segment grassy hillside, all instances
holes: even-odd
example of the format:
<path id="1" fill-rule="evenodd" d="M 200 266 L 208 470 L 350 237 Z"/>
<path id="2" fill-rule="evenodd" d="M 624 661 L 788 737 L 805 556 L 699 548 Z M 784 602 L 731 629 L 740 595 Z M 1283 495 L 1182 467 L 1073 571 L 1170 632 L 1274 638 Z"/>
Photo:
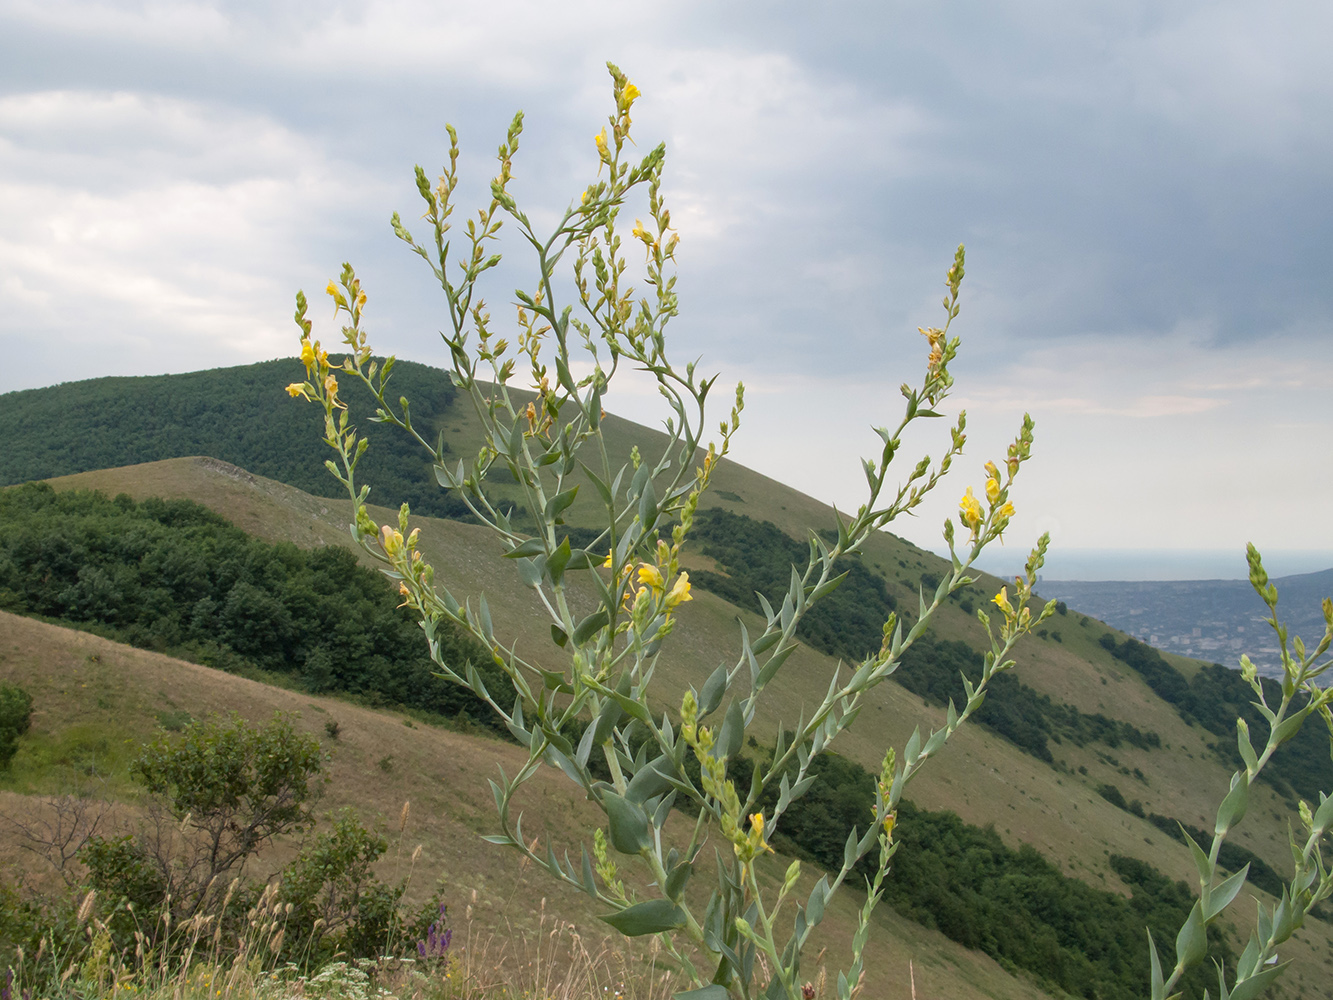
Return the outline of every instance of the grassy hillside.
<path id="1" fill-rule="evenodd" d="M 1202 825 L 1226 783 L 1226 770 L 1207 744 L 1212 736 L 1185 725 L 1173 709 L 1155 696 L 1139 675 L 1100 646 L 1103 626 L 1071 615 L 1058 621 L 1063 641 L 1034 641 L 1018 676 L 1055 691 L 1064 700 L 1159 731 L 1164 750 L 1056 745 L 1053 768 L 981 729 L 965 729 L 911 790 L 911 797 L 922 808 L 956 810 L 968 823 L 992 824 L 1004 842 L 1016 847 L 1028 842 L 1067 871 L 1097 885 L 1125 891 L 1106 859 L 1116 853 L 1144 859 L 1174 878 L 1189 878 L 1192 868 L 1184 849 L 1147 821 L 1118 808 L 1097 793 L 1098 786 L 1114 783 L 1145 810 Z M 269 540 L 302 539 L 308 544 L 346 544 L 346 504 L 319 500 L 207 460 L 178 460 L 130 469 L 84 474 L 56 482 L 57 487 L 96 486 L 110 493 L 194 497 Z M 479 526 L 421 518 L 426 551 L 456 594 L 487 593 L 498 628 L 518 638 L 522 647 L 538 652 L 549 647 L 545 621 L 513 583 L 512 568 L 495 559 L 496 546 Z M 734 640 L 736 609 L 712 594 L 699 593 L 673 639 L 675 653 L 662 666 L 666 688 L 690 680 L 697 684 Z M 887 738 L 901 745 L 917 722 L 940 721 L 942 712 L 896 685 L 884 685 L 842 745 L 844 753 L 873 768 Z M 1281 871 L 1285 868 L 1285 805 L 1267 788 L 1259 788 L 1250 814 L 1235 838 Z M 796 716 L 800 703 L 825 686 L 833 661 L 807 648 L 799 653 L 760 733 Z M 1326 926 L 1313 920 L 1299 951 L 1308 987 L 1333 948 Z M 966 635 L 971 622 L 961 609 L 946 609 L 958 635 Z M 1238 930 L 1253 917 L 1242 910 L 1237 917 Z"/>
<path id="2" fill-rule="evenodd" d="M 1193 866 L 1183 848 L 1145 818 L 1156 814 L 1207 827 L 1230 772 L 1214 748 L 1219 735 L 1189 723 L 1151 688 L 1142 673 L 1106 647 L 1124 636 L 1074 612 L 1053 618 L 1021 651 L 1015 678 L 1038 695 L 1083 714 L 1157 734 L 1160 748 L 1058 738 L 1048 740 L 1049 762 L 980 727 L 965 729 L 913 786 L 909 797 L 925 809 L 954 809 L 967 823 L 990 825 L 1010 848 L 1030 844 L 1068 873 L 1123 893 L 1128 888 L 1107 861 L 1112 854 L 1141 858 L 1175 879 L 1192 878 Z M 318 468 L 324 457 L 317 430 L 298 425 L 313 410 L 280 394 L 283 361 L 264 366 L 124 382 L 174 398 L 218 398 L 213 414 L 228 412 L 245 383 L 264 402 L 257 419 L 268 422 L 270 439 L 291 442 L 281 461 L 263 468 L 324 495 L 314 496 L 213 458 L 181 458 L 55 479 L 56 488 L 89 487 L 114 495 L 181 497 L 204 503 L 249 533 L 302 546 L 348 545 L 346 501 L 327 498 L 334 482 Z M 459 521 L 419 517 L 425 552 L 456 596 L 486 592 L 498 632 L 514 637 L 532 659 L 551 648 L 546 618 L 517 584 L 514 568 L 497 560 L 498 547 L 482 529 Z M 827 506 L 748 469 L 724 462 L 704 506 L 802 539 L 809 528 L 827 529 L 835 516 Z M 735 648 L 737 616 L 754 628 L 753 615 L 715 595 L 696 590 L 660 668 L 664 691 L 700 681 Z M 107 427 L 125 427 L 132 413 L 106 379 L 0 397 L 0 418 L 23 416 L 16 454 L 70 452 L 82 431 L 75 417 L 42 446 L 33 445 L 42 422 L 23 414 L 54 415 L 76 397 L 61 392 L 105 393 Z M 915 724 L 941 723 L 943 708 L 894 684 L 883 685 L 839 748 L 854 761 L 875 768 L 886 740 L 902 745 Z M 881 581 L 886 603 L 912 609 L 919 585 L 944 569 L 941 560 L 885 532 L 869 542 L 859 564 Z M 456 513 L 429 482 L 430 470 L 381 429 L 371 428 L 372 452 L 393 460 L 394 470 L 364 467 L 376 500 L 410 499 L 416 512 Z M 793 656 L 759 726 L 762 734 L 792 721 L 826 686 L 835 661 L 812 647 Z M 1267 787 L 1259 787 L 1235 840 L 1281 873 L 1289 868 L 1284 834 L 1289 804 Z M 441 391 L 442 376 L 421 370 L 436 385 L 400 386 L 415 401 L 437 391 L 434 413 L 414 412 L 459 455 L 474 453 L 479 439 L 475 418 Z M 1000 585 L 985 578 L 942 608 L 935 625 L 936 641 L 979 646 L 982 634 L 973 613 Z M 1310 991 L 1333 952 L 1328 926 L 1314 921 L 1297 948 L 1303 977 L 1287 979 L 1290 995 L 1333 995 Z M 611 453 L 627 457 L 634 443 L 649 452 L 662 435 L 610 416 L 604 424 Z M 181 456 L 193 440 L 214 457 L 236 444 L 177 433 L 170 420 L 159 422 L 153 447 Z M 687 569 L 735 578 L 717 559 L 698 548 L 686 562 Z M 1143 818 L 1115 805 L 1098 791 L 1114 785 L 1126 803 L 1137 801 Z M 239 447 L 221 456 L 254 468 L 263 455 Z M 568 516 L 574 527 L 590 526 L 577 503 Z M 1253 915 L 1240 910 L 1235 921 L 1242 934 Z M 1171 659 L 1187 677 L 1198 665 Z M 194 427 L 188 412 L 174 418 Z"/>
<path id="3" fill-rule="evenodd" d="M 16 818 L 41 812 L 47 795 L 91 764 L 122 782 L 127 747 L 153 735 L 161 712 L 235 712 L 259 722 L 276 710 L 300 713 L 299 726 L 321 738 L 332 755 L 329 788 L 319 808 L 332 811 L 349 805 L 386 821 L 401 846 L 380 863 L 386 877 L 405 870 L 415 845 L 424 845 L 412 878 L 422 897 L 441 879 L 460 935 L 465 931 L 463 913 L 474 889 L 476 933 L 536 937 L 544 899 L 547 914 L 573 921 L 594 950 L 603 933 L 584 896 L 564 892 L 513 863 L 511 855 L 481 841 L 477 834 L 488 832 L 494 806 L 484 780 L 498 763 L 512 770 L 522 761 L 519 749 L 506 743 L 407 723 L 410 719 L 274 687 L 69 630 L 0 612 L 0 675 L 31 690 L 40 708 L 11 774 L 0 777 L 0 811 Z M 912 961 L 919 996 L 1035 1000 L 1043 994 L 980 955 L 881 907 L 867 995 L 905 1000 L 909 995 L 907 964 Z M 573 844 L 600 813 L 569 795 L 563 778 L 546 771 L 535 781 L 523 804 L 527 830 L 550 834 L 559 844 Z M 833 948 L 829 961 L 841 959 L 837 943 L 849 937 L 857 894 L 840 896 L 821 930 Z M 6 837 L 0 849 L 0 865 L 11 872 L 34 863 Z M 404 801 L 411 801 L 407 827 L 399 839 L 396 825 Z M 330 718 L 341 724 L 337 742 L 327 740 L 323 724 Z M 780 879 L 786 858 L 770 863 L 767 877 Z"/>

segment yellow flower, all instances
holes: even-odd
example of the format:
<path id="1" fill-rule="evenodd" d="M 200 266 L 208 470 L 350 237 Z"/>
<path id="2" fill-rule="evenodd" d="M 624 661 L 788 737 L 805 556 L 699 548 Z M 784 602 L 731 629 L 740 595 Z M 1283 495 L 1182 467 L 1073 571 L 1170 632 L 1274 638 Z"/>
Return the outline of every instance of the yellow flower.
<path id="1" fill-rule="evenodd" d="M 308 369 L 313 365 L 316 359 L 316 346 L 312 344 L 308 337 L 301 338 L 301 348 L 300 359 Z"/>
<path id="2" fill-rule="evenodd" d="M 968 487 L 964 495 L 959 502 L 960 516 L 963 522 L 975 532 L 982 519 L 982 513 L 980 504 L 973 494 L 972 488 Z"/>
<path id="3" fill-rule="evenodd" d="M 636 99 L 641 96 L 641 91 L 633 83 L 627 82 L 621 93 L 621 103 L 624 110 L 628 111 L 631 106 Z"/>
<path id="4" fill-rule="evenodd" d="M 761 811 L 750 816 L 751 824 L 748 836 L 739 836 L 735 846 L 736 853 L 740 856 L 742 860 L 747 862 L 762 853 L 774 853 L 773 849 L 764 841 L 764 817 Z"/>
<path id="5" fill-rule="evenodd" d="M 635 224 L 631 232 L 631 235 L 645 243 L 645 245 L 651 245 L 653 239 L 644 228 L 642 222 L 637 218 Z"/>
<path id="6" fill-rule="evenodd" d="M 330 373 L 324 380 L 324 388 L 327 394 L 331 397 L 336 397 L 338 392 L 338 385 L 336 377 Z"/>
<path id="7" fill-rule="evenodd" d="M 1002 587 L 1001 591 L 991 600 L 1009 617 L 1013 614 L 1013 608 L 1007 596 L 1007 587 Z"/>
<path id="8" fill-rule="evenodd" d="M 998 498 L 1001 491 L 1000 483 L 997 478 L 992 477 L 987 479 L 985 487 L 988 501 L 993 506 Z"/>
<path id="9" fill-rule="evenodd" d="M 609 551 L 607 556 L 602 565 L 603 568 L 611 568 L 613 563 L 614 551 Z"/>
<path id="10" fill-rule="evenodd" d="M 997 480 L 1001 477 L 998 469 L 993 461 L 989 461 L 985 463 L 984 468 L 989 478 Z"/>
<path id="11" fill-rule="evenodd" d="M 682 572 L 666 596 L 665 601 L 666 608 L 670 610 L 680 604 L 692 600 L 691 589 L 687 572 Z"/>
<path id="12" fill-rule="evenodd" d="M 611 163 L 611 156 L 608 149 L 605 129 L 595 136 L 594 140 L 600 159 L 604 162 Z"/>
<path id="13" fill-rule="evenodd" d="M 1015 514 L 1015 510 L 1012 503 L 1006 502 L 996 513 L 997 518 L 1006 520 L 1012 518 Z"/>
<path id="14" fill-rule="evenodd" d="M 659 592 L 664 588 L 664 581 L 661 572 L 657 567 L 646 564 L 639 566 L 638 573 L 639 581 L 641 585 L 645 584 L 651 586 L 654 591 Z"/>
<path id="15" fill-rule="evenodd" d="M 286 388 L 287 393 L 293 398 L 305 395 L 305 387 L 303 383 L 291 383 Z"/>

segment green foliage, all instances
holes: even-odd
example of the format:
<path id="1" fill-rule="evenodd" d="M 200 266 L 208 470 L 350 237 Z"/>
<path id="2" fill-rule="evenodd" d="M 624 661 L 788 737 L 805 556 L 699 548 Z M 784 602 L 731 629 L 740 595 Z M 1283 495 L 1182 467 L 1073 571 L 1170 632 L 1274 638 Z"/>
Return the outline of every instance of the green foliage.
<path id="1" fill-rule="evenodd" d="M 1161 698 L 1172 704 L 1186 721 L 1198 723 L 1223 740 L 1215 747 L 1225 760 L 1237 767 L 1242 763 L 1234 738 L 1236 719 L 1241 717 L 1253 731 L 1261 731 L 1267 725 L 1262 713 L 1255 705 L 1255 693 L 1240 673 L 1217 664 L 1202 667 L 1188 681 L 1152 647 L 1129 637 L 1119 644 L 1109 632 L 1098 640 L 1113 656 L 1133 668 Z M 1328 734 L 1318 726 L 1303 727 L 1278 749 L 1262 777 L 1288 799 L 1297 795 L 1318 801 L 1321 790 L 1333 788 L 1333 759 L 1330 755 Z M 1270 678 L 1259 678 L 1266 699 L 1273 704 L 1282 699 L 1282 683 Z M 1308 695 L 1298 695 L 1295 705 L 1298 710 L 1308 702 Z"/>
<path id="2" fill-rule="evenodd" d="M 294 906 L 286 919 L 287 934 L 283 946 L 285 954 L 313 968 L 340 952 L 356 957 L 381 955 L 400 924 L 399 905 L 405 886 L 388 886 L 375 877 L 370 868 L 384 855 L 389 843 L 381 833 L 365 828 L 352 810 L 345 810 L 333 819 L 332 830 L 318 834 L 282 872 L 278 901 Z"/>
<path id="3" fill-rule="evenodd" d="M 383 576 L 358 565 L 353 554 L 338 546 L 306 551 L 286 543 L 272 545 L 249 537 L 206 508 L 188 501 L 134 500 L 84 491 L 55 492 L 48 484 L 33 483 L 0 491 L 0 607 L 94 629 L 110 638 L 226 669 L 254 668 L 296 676 L 309 691 L 348 691 L 380 704 L 403 704 L 443 716 L 467 715 L 501 729 L 487 704 L 470 692 L 435 675 L 429 650 L 410 612 L 397 607 L 400 599 Z M 435 632 L 440 655 L 459 666 L 471 660 L 485 678 L 499 678 L 488 654 L 445 624 Z"/>
<path id="4" fill-rule="evenodd" d="M 153 829 L 134 836 L 91 837 L 80 852 L 80 860 L 88 867 L 90 884 L 112 900 L 124 898 L 143 908 L 169 899 L 173 918 L 189 918 L 224 892 L 224 878 L 237 870 L 266 843 L 291 829 L 301 830 L 310 820 L 310 803 L 317 794 L 324 761 L 317 740 L 295 730 L 288 718 L 278 715 L 259 729 L 234 716 L 227 721 L 211 720 L 190 725 L 179 735 L 164 735 L 143 747 L 131 766 L 132 775 L 162 808 Z"/>
<path id="5" fill-rule="evenodd" d="M 898 845 L 892 876 L 886 883 L 885 899 L 900 912 L 970 948 L 982 950 L 1009 967 L 1025 970 L 1044 984 L 1074 995 L 1115 1000 L 1139 998 L 1149 969 L 1143 946 L 1143 926 L 1170 933 L 1184 920 L 1195 900 L 1185 883 L 1172 883 L 1145 862 L 1113 857 L 1112 866 L 1134 892 L 1130 901 L 1067 876 L 1027 844 L 1016 850 L 1006 847 L 994 830 L 963 823 L 955 813 L 923 811 L 904 799 L 899 806 L 895 834 Z M 820 756 L 809 770 L 818 778 L 808 794 L 791 805 L 776 843 L 834 872 L 841 866 L 846 839 L 875 809 L 875 777 L 856 763 L 831 753 Z M 1219 933 L 1212 934 L 1210 955 L 1229 959 L 1232 953 Z M 1197 973 L 1187 982 L 1200 995 L 1206 979 Z M 859 871 L 873 878 L 872 866 L 863 861 Z"/>
<path id="6" fill-rule="evenodd" d="M 506 190 L 523 123 L 517 115 L 500 149 L 490 204 L 469 219 L 459 248 L 452 228 L 459 150 L 452 128 L 449 164 L 435 185 L 419 167 L 416 180 L 432 235 L 420 243 L 395 214 L 394 231 L 429 267 L 447 302 L 453 384 L 470 396 L 485 442 L 474 457 L 460 462 L 445 456 L 388 386 L 394 361 L 375 361 L 363 324 L 366 294 L 350 263 L 326 289 L 345 318 L 343 359 L 331 359 L 315 335 L 305 294 L 298 292 L 296 316 L 306 377 L 287 391 L 322 408 L 327 440 L 338 455 L 331 467 L 357 505 L 355 530 L 365 549 L 397 576 L 430 637 L 442 622 L 456 623 L 492 651 L 508 682 L 497 688 L 437 657 L 443 671 L 486 698 L 530 755 L 524 766 L 492 783 L 501 830 L 490 837 L 610 909 L 601 918 L 626 935 L 660 933 L 669 955 L 707 992 L 753 998 L 756 967 L 768 964 L 771 999 L 798 995 L 801 948 L 859 859 L 878 852 L 875 875 L 853 936 L 851 965 L 837 977 L 839 1000 L 848 1000 L 862 969 L 870 919 L 894 850 L 887 837 L 904 786 L 983 702 L 990 679 L 1013 666 L 1013 645 L 1053 611 L 1027 608 L 1048 539 L 1034 549 L 1013 605 L 1003 605 L 979 679 L 941 729 L 911 738 L 900 761 L 890 751 L 870 830 L 845 846 L 843 865 L 780 930 L 772 918 L 797 883 L 798 865 L 775 893 L 758 884 L 754 864 L 788 807 L 814 784 L 805 769 L 857 715 L 868 692 L 888 677 L 946 599 L 971 581 L 968 568 L 1014 517 L 1008 491 L 1031 450 L 1033 423 L 1026 416 L 1000 467 L 985 463 L 984 506 L 969 487 L 960 505 L 961 540 L 951 519 L 945 528 L 952 569 L 911 623 L 897 623 L 884 581 L 858 571 L 856 555 L 875 532 L 918 505 L 949 469 L 966 439 L 960 413 L 942 458 L 922 458 L 891 486 L 890 468 L 910 423 L 940 415 L 959 341 L 947 332 L 957 313 L 965 257 L 960 246 L 945 277 L 945 327 L 927 329 L 926 370 L 917 388 L 902 386 L 903 410 L 896 427 L 877 429 L 883 449 L 862 464 L 869 488 L 866 502 L 832 532 L 792 548 L 772 526 L 754 526 L 750 542 L 765 555 L 748 585 L 771 591 L 773 601 L 754 597 L 765 623 L 756 636 L 742 630 L 738 653 L 702 686 L 666 696 L 680 718 L 655 717 L 658 699 L 649 692 L 658 656 L 691 592 L 680 562 L 683 543 L 703 524 L 724 568 L 733 536 L 723 515 L 700 514 L 698 505 L 740 425 L 742 386 L 715 443 L 705 444 L 705 401 L 715 380 L 668 361 L 663 330 L 677 309 L 672 261 L 677 241 L 661 191 L 663 147 L 629 163 L 629 110 L 639 91 L 611 66 L 616 108 L 595 144 L 606 179 L 596 178 L 544 236 Z M 374 523 L 356 477 L 368 445 L 346 407 L 338 379 L 369 387 L 379 403 L 378 416 L 418 438 L 439 477 L 501 541 L 503 554 L 549 620 L 553 649 L 533 660 L 496 636 L 485 598 L 461 601 L 436 583 L 403 507 L 396 526 Z M 510 809 L 515 795 L 542 764 L 557 767 L 606 813 L 611 848 L 637 858 L 650 898 L 625 893 L 599 829 L 581 864 L 527 840 Z M 730 771 L 763 697 L 798 644 L 798 635 L 851 658 L 766 767 L 753 770 L 748 790 L 738 787 Z M 610 448 L 602 430 L 603 396 L 622 363 L 648 373 L 670 408 L 664 447 L 651 454 Z M 501 260 L 489 244 L 510 223 L 536 255 L 537 286 L 513 292 L 520 304 L 515 337 L 498 336 L 480 302 L 479 280 Z M 566 530 L 563 516 L 580 488 L 593 497 L 579 515 L 599 523 L 587 541 Z M 632 190 L 647 187 L 647 211 L 625 241 L 615 223 Z M 709 862 L 703 847 L 717 836 L 712 896 L 683 892 L 686 881 Z M 626 246 L 644 254 L 642 292 L 628 287 Z M 696 812 L 693 835 L 665 827 L 677 803 Z M 583 574 L 593 607 L 566 591 L 570 574 Z M 770 814 L 752 811 L 772 787 L 780 792 Z M 556 275 L 562 258 L 574 273 Z"/>
<path id="7" fill-rule="evenodd" d="M 319 413 L 292 407 L 281 386 L 304 376 L 297 359 L 283 359 L 251 365 L 185 374 L 129 378 L 110 377 L 0 395 L 0 426 L 6 427 L 6 447 L 0 451 L 0 486 L 112 467 L 189 456 L 211 456 L 318 496 L 337 497 L 340 491 L 324 470 L 323 424 Z M 377 448 L 365 461 L 375 475 L 375 501 L 392 506 L 408 501 L 418 513 L 442 517 L 467 517 L 466 508 L 455 498 L 439 490 L 429 463 L 419 457 L 415 442 L 389 428 L 372 434 Z M 398 387 L 411 394 L 414 417 L 427 427 L 442 427 L 457 393 L 438 369 L 402 361 L 395 368 Z M 349 387 L 347 398 L 362 420 L 371 414 L 372 397 L 362 389 Z"/>
<path id="8" fill-rule="evenodd" d="M 31 719 L 33 700 L 30 694 L 19 687 L 5 682 L 0 682 L 0 770 L 7 769 L 18 749 L 18 739 L 28 731 Z"/>
<path id="9" fill-rule="evenodd" d="M 702 553 L 714 559 L 726 575 L 698 570 L 691 575 L 691 582 L 751 611 L 762 612 L 761 593 L 776 607 L 789 587 L 792 565 L 809 557 L 808 545 L 791 538 L 774 524 L 715 508 L 699 512 L 693 533 Z M 858 558 L 838 559 L 833 568 L 834 574 L 847 574 L 841 585 L 803 617 L 796 634 L 811 646 L 833 656 L 856 661 L 878 649 L 882 641 L 882 624 L 897 605 L 882 578 L 864 567 Z"/>
<path id="10" fill-rule="evenodd" d="M 152 913 L 162 904 L 168 891 L 167 879 L 159 866 L 155 864 L 143 846 L 130 834 L 108 837 L 92 836 L 80 851 L 79 857 L 88 870 L 88 884 L 105 898 L 130 903 L 141 913 Z"/>

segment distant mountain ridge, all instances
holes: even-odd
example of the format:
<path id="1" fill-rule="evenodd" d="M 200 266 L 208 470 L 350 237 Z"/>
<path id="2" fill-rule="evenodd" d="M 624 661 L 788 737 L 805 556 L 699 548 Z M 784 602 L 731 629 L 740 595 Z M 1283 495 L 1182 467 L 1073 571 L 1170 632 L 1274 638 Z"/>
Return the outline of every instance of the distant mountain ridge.
<path id="1" fill-rule="evenodd" d="M 1198 659 L 1213 660 L 1233 669 L 1244 652 L 1266 673 L 1274 676 L 1281 668 L 1276 636 L 1266 623 L 1267 609 L 1246 580 L 1199 580 L 1195 581 L 1043 581 L 1039 588 L 1044 598 L 1063 600 L 1072 609 L 1096 618 L 1158 649 Z M 1333 591 L 1333 569 L 1273 579 L 1279 593 L 1279 614 L 1288 623 L 1291 636 L 1300 635 L 1311 646 L 1325 630 L 1319 602 Z"/>

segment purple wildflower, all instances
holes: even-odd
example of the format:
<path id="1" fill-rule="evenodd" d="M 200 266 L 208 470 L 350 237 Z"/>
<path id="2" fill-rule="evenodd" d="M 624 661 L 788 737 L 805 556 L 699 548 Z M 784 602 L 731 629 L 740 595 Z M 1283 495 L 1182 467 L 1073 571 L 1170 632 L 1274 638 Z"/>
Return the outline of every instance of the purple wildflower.
<path id="1" fill-rule="evenodd" d="M 427 960 L 439 960 L 446 957 L 449 949 L 452 937 L 452 931 L 444 927 L 444 923 L 447 916 L 447 906 L 442 903 L 439 908 L 439 920 L 430 925 L 426 938 L 417 942 L 417 949 L 420 957 Z"/>

